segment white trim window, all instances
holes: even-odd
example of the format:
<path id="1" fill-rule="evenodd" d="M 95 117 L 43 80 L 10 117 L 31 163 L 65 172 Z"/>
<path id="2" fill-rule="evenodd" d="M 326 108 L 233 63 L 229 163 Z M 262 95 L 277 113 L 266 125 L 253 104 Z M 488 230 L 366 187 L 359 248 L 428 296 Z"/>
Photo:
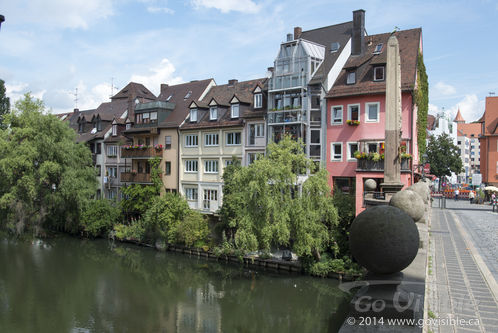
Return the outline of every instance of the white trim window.
<path id="1" fill-rule="evenodd" d="M 377 66 L 375 67 L 374 68 L 374 81 L 384 81 L 385 77 L 385 70 L 384 66 Z"/>
<path id="2" fill-rule="evenodd" d="M 194 134 L 190 134 L 192 135 L 186 135 L 185 138 L 185 147 L 197 147 L 198 145 L 198 135 Z"/>
<path id="3" fill-rule="evenodd" d="M 117 167 L 107 167 L 106 174 L 108 177 L 113 178 L 117 178 Z"/>
<path id="4" fill-rule="evenodd" d="M 356 72 L 354 71 L 351 71 L 347 72 L 347 79 L 346 84 L 351 85 L 351 84 L 355 84 L 356 82 Z"/>
<path id="5" fill-rule="evenodd" d="M 204 189 L 204 193 L 203 208 L 206 209 L 210 209 L 210 202 L 213 201 L 217 201 L 218 199 L 217 192 L 219 191 L 212 189 Z"/>
<path id="6" fill-rule="evenodd" d="M 185 172 L 188 173 L 197 173 L 198 171 L 198 161 L 196 160 L 185 160 Z"/>
<path id="7" fill-rule="evenodd" d="M 116 157 L 118 154 L 118 147 L 115 145 L 108 145 L 107 148 L 107 156 L 110 157 Z"/>
<path id="8" fill-rule="evenodd" d="M 227 146 L 240 145 L 241 143 L 241 132 L 230 132 L 226 134 L 226 144 Z"/>
<path id="9" fill-rule="evenodd" d="M 379 115 L 380 103 L 378 102 L 375 102 L 371 103 L 365 103 L 365 121 L 368 122 L 379 122 Z"/>
<path id="10" fill-rule="evenodd" d="M 113 124 L 112 127 L 112 136 L 117 136 L 117 124 Z"/>
<path id="11" fill-rule="evenodd" d="M 206 147 L 213 146 L 218 146 L 219 144 L 219 134 L 217 133 L 207 133 L 209 134 L 205 134 L 204 141 L 204 146 L 208 146 Z"/>
<path id="12" fill-rule="evenodd" d="M 340 162 L 342 162 L 342 142 L 332 142 L 331 145 L 331 150 L 330 154 L 331 158 L 331 161 Z"/>
<path id="13" fill-rule="evenodd" d="M 195 108 L 191 109 L 190 110 L 190 122 L 197 122 L 198 116 L 198 110 Z"/>
<path id="14" fill-rule="evenodd" d="M 232 104 L 231 107 L 231 118 L 239 118 L 239 111 L 240 107 L 238 103 L 236 104 Z"/>
<path id="15" fill-rule="evenodd" d="M 259 124 L 255 124 L 255 137 L 264 137 L 264 124 L 260 123 Z"/>
<path id="16" fill-rule="evenodd" d="M 198 189 L 193 187 L 185 187 L 185 196 L 188 201 L 197 201 L 198 199 Z"/>
<path id="17" fill-rule="evenodd" d="M 331 125 L 341 125 L 343 122 L 343 106 L 341 105 L 337 105 L 339 106 L 332 106 L 331 109 Z"/>
<path id="18" fill-rule="evenodd" d="M 255 94 L 254 95 L 254 107 L 255 109 L 262 108 L 262 95 L 261 93 L 257 93 Z"/>
<path id="19" fill-rule="evenodd" d="M 360 104 L 352 104 L 348 105 L 348 120 L 356 121 L 360 121 Z"/>
<path id="20" fill-rule="evenodd" d="M 348 142 L 347 145 L 347 160 L 350 161 L 355 161 L 356 159 L 354 155 L 356 151 L 359 151 L 359 146 L 358 142 Z"/>
<path id="21" fill-rule="evenodd" d="M 172 145 L 172 137 L 170 136 L 165 136 L 165 145 L 164 149 L 171 149 Z"/>
<path id="22" fill-rule="evenodd" d="M 210 120 L 217 120 L 218 118 L 217 106 L 211 106 L 210 109 Z"/>
<path id="23" fill-rule="evenodd" d="M 204 173 L 218 173 L 218 160 L 205 160 L 204 171 Z"/>

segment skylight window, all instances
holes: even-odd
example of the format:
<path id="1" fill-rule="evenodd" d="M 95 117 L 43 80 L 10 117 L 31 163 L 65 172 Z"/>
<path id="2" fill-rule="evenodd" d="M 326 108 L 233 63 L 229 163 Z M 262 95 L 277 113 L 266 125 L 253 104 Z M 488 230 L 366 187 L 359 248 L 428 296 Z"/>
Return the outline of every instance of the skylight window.
<path id="1" fill-rule="evenodd" d="M 185 96 L 184 99 L 187 99 L 191 96 L 192 92 L 193 91 L 189 91 Z"/>
<path id="2" fill-rule="evenodd" d="M 330 52 L 336 52 L 338 51 L 340 47 L 340 43 L 336 42 L 332 42 L 334 43 L 331 43 Z"/>
<path id="3" fill-rule="evenodd" d="M 169 95 L 169 97 L 165 100 L 168 102 L 171 100 L 172 96 L 173 95 Z"/>
<path id="4" fill-rule="evenodd" d="M 383 45 L 383 43 L 378 43 L 380 44 L 377 44 L 373 53 L 376 54 L 377 54 L 381 53 Z"/>

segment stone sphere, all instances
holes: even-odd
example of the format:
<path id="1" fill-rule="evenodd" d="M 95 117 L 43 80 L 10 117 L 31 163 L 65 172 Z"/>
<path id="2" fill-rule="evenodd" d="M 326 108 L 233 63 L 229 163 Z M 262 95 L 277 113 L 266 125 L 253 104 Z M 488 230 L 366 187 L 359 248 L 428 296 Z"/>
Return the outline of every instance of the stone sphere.
<path id="1" fill-rule="evenodd" d="M 430 201 L 430 189 L 427 183 L 425 182 L 417 182 L 406 189 L 415 192 L 421 197 L 425 205 L 426 204 Z"/>
<path id="2" fill-rule="evenodd" d="M 419 194 L 413 191 L 406 190 L 395 193 L 392 197 L 389 204 L 392 206 L 399 208 L 408 214 L 415 222 L 422 218 L 425 212 L 425 206 L 423 201 Z"/>
<path id="3" fill-rule="evenodd" d="M 377 188 L 377 184 L 375 180 L 373 179 L 367 179 L 364 184 L 365 190 L 368 191 L 373 191 Z"/>
<path id="4" fill-rule="evenodd" d="M 416 256 L 419 248 L 419 232 L 412 218 L 406 213 L 397 207 L 389 206 L 375 206 L 364 211 L 355 218 L 350 229 L 350 249 L 352 254 L 359 264 L 363 266 L 371 272 L 379 274 L 390 274 L 399 272 L 408 266 Z"/>

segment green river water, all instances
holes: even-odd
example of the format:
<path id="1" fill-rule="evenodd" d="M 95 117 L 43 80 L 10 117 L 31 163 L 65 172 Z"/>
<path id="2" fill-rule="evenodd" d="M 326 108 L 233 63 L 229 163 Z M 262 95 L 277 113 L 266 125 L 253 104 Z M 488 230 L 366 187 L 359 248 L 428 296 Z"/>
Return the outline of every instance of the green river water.
<path id="1" fill-rule="evenodd" d="M 83 240 L 66 237 L 58 237 L 53 239 L 28 241 L 5 239 L 0 240 L 0 332 L 248 332 L 336 332 L 344 320 L 350 295 L 338 289 L 338 280 L 324 279 L 254 270 L 187 255 L 156 251 L 131 245 L 111 243 L 106 240 Z"/>

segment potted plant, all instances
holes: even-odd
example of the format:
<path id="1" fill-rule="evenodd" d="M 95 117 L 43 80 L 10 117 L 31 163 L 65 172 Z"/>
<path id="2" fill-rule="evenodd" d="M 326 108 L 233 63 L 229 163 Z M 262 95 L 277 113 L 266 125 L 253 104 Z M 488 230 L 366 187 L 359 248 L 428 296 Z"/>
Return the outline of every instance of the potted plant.
<path id="1" fill-rule="evenodd" d="M 346 123 L 351 126 L 357 126 L 361 123 L 360 122 L 359 120 L 348 120 L 350 119 L 346 120 Z"/>

